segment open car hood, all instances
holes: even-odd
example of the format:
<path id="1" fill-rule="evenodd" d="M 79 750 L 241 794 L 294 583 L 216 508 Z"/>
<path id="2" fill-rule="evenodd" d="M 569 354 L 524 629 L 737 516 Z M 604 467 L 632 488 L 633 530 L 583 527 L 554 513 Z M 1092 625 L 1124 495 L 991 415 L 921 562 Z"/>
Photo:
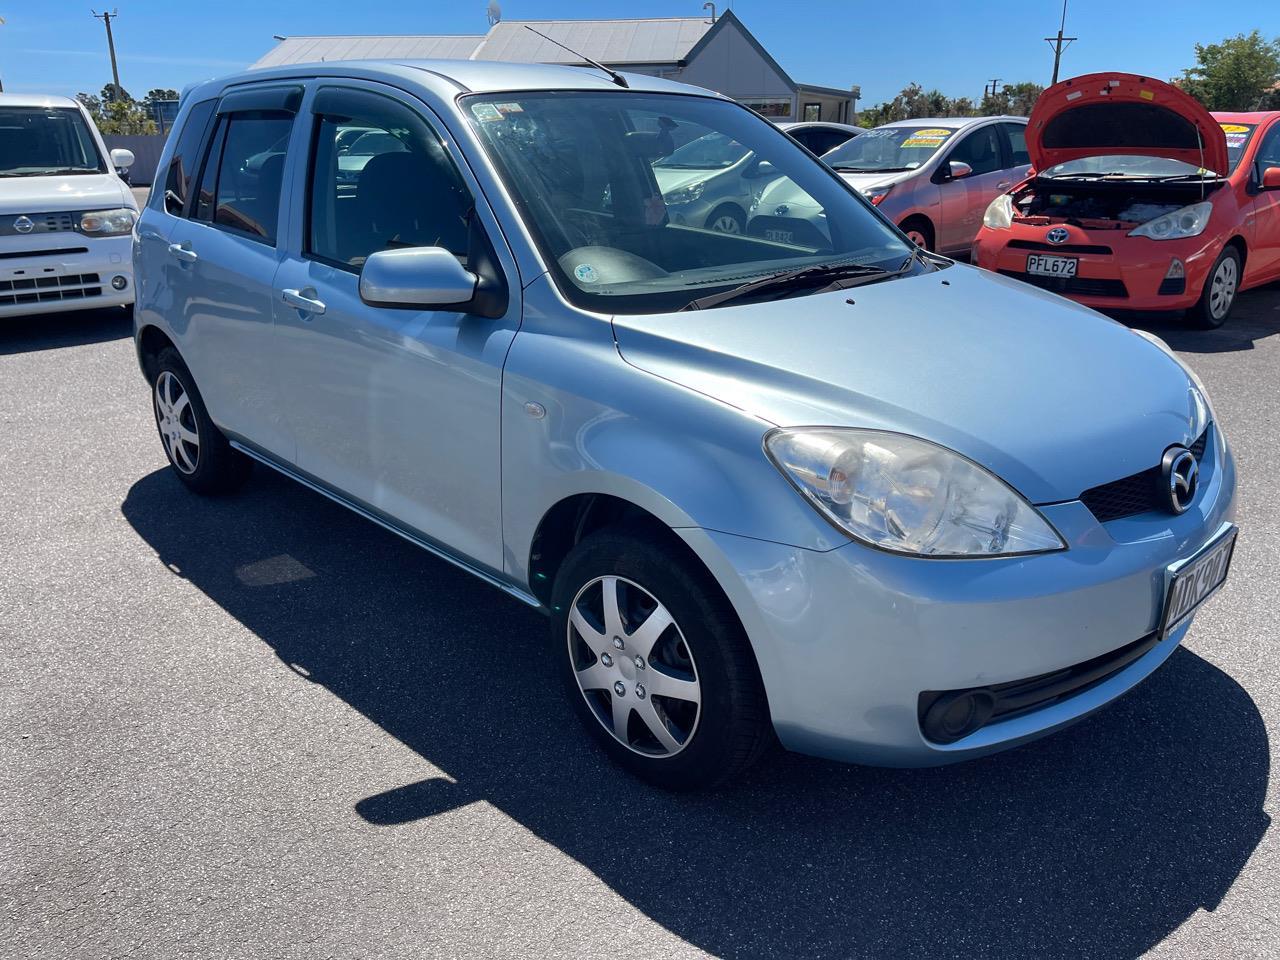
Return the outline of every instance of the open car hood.
<path id="1" fill-rule="evenodd" d="M 1027 131 L 1028 152 L 1037 172 L 1068 161 L 1099 155 L 1133 155 L 1174 159 L 1224 175 L 1230 171 L 1224 131 L 1202 104 L 1180 89 L 1159 80 L 1123 73 L 1094 73 L 1061 82 L 1043 91 L 1033 108 Z"/>

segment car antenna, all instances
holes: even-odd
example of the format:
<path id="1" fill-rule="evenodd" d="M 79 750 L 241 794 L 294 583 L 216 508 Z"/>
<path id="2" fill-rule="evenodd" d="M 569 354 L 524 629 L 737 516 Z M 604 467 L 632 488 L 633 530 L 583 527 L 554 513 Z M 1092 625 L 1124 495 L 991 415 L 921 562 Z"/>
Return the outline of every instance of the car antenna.
<path id="1" fill-rule="evenodd" d="M 582 54 L 542 33 L 526 23 L 525 28 L 548 41 L 578 57 L 585 62 L 597 68 L 608 75 L 614 83 L 623 88 L 629 88 L 627 81 L 620 73 Z"/>

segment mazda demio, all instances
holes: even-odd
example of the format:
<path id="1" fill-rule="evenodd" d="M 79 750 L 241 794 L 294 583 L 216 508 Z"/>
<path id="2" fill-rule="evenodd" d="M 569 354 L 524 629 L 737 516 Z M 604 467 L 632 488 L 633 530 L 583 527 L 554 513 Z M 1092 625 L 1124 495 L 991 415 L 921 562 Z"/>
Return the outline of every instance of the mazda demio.
<path id="1" fill-rule="evenodd" d="M 515 635 L 491 652 L 496 661 L 551 656 L 585 728 L 622 767 L 669 788 L 711 786 L 741 772 L 771 745 L 851 762 L 911 766 L 952 762 L 1023 743 L 1088 715 L 1151 675 L 1182 640 L 1199 605 L 1225 581 L 1234 543 L 1234 463 L 1204 387 L 1161 342 L 1050 293 L 924 252 L 835 174 L 760 115 L 717 94 L 656 78 L 585 68 L 491 63 L 378 61 L 315 64 L 249 72 L 189 89 L 136 232 L 136 342 L 164 449 L 177 478 L 197 494 L 223 494 L 241 485 L 255 461 L 287 475 L 549 615 L 550 645 Z M 659 175 L 678 133 L 756 156 L 756 175 L 822 210 L 803 243 L 728 233 L 670 216 Z M 516 696 L 547 696 L 517 683 Z"/>

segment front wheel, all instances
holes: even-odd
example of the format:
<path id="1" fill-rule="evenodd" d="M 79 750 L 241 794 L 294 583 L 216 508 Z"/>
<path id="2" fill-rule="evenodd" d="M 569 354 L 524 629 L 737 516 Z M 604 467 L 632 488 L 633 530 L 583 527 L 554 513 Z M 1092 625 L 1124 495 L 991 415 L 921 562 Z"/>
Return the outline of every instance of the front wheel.
<path id="1" fill-rule="evenodd" d="M 672 790 L 713 787 L 735 777 L 756 761 L 772 738 L 762 683 L 745 632 L 707 572 L 668 543 L 643 534 L 611 529 L 589 535 L 570 552 L 557 576 L 553 594 L 553 644 L 562 659 L 567 692 L 583 723 L 614 761 L 641 778 Z"/>
<path id="2" fill-rule="evenodd" d="M 899 227 L 915 245 L 927 251 L 933 251 L 935 242 L 933 226 L 924 217 L 908 217 Z"/>
<path id="3" fill-rule="evenodd" d="M 1233 246 L 1226 246 L 1210 271 L 1199 301 L 1189 312 L 1189 318 L 1194 325 L 1203 329 L 1215 329 L 1222 326 L 1228 317 L 1239 288 L 1242 264 L 1238 250 Z"/>
<path id="4" fill-rule="evenodd" d="M 745 232 L 746 225 L 745 216 L 739 208 L 731 204 L 723 204 L 714 210 L 709 216 L 706 223 L 707 229 L 736 236 L 741 235 Z"/>

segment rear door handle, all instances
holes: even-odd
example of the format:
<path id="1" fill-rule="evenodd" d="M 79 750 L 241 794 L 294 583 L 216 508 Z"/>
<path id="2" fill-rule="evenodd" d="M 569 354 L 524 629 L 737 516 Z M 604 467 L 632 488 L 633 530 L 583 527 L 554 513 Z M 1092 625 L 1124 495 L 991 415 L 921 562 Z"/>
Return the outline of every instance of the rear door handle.
<path id="1" fill-rule="evenodd" d="M 303 291 L 295 289 L 283 289 L 282 298 L 285 303 L 296 308 L 301 311 L 317 315 L 325 314 L 326 304 L 319 300 L 304 295 Z M 315 292 L 309 290 L 306 292 Z"/>
<path id="2" fill-rule="evenodd" d="M 176 258 L 185 262 L 195 262 L 199 259 L 195 251 L 175 242 L 168 245 L 168 252 Z"/>

